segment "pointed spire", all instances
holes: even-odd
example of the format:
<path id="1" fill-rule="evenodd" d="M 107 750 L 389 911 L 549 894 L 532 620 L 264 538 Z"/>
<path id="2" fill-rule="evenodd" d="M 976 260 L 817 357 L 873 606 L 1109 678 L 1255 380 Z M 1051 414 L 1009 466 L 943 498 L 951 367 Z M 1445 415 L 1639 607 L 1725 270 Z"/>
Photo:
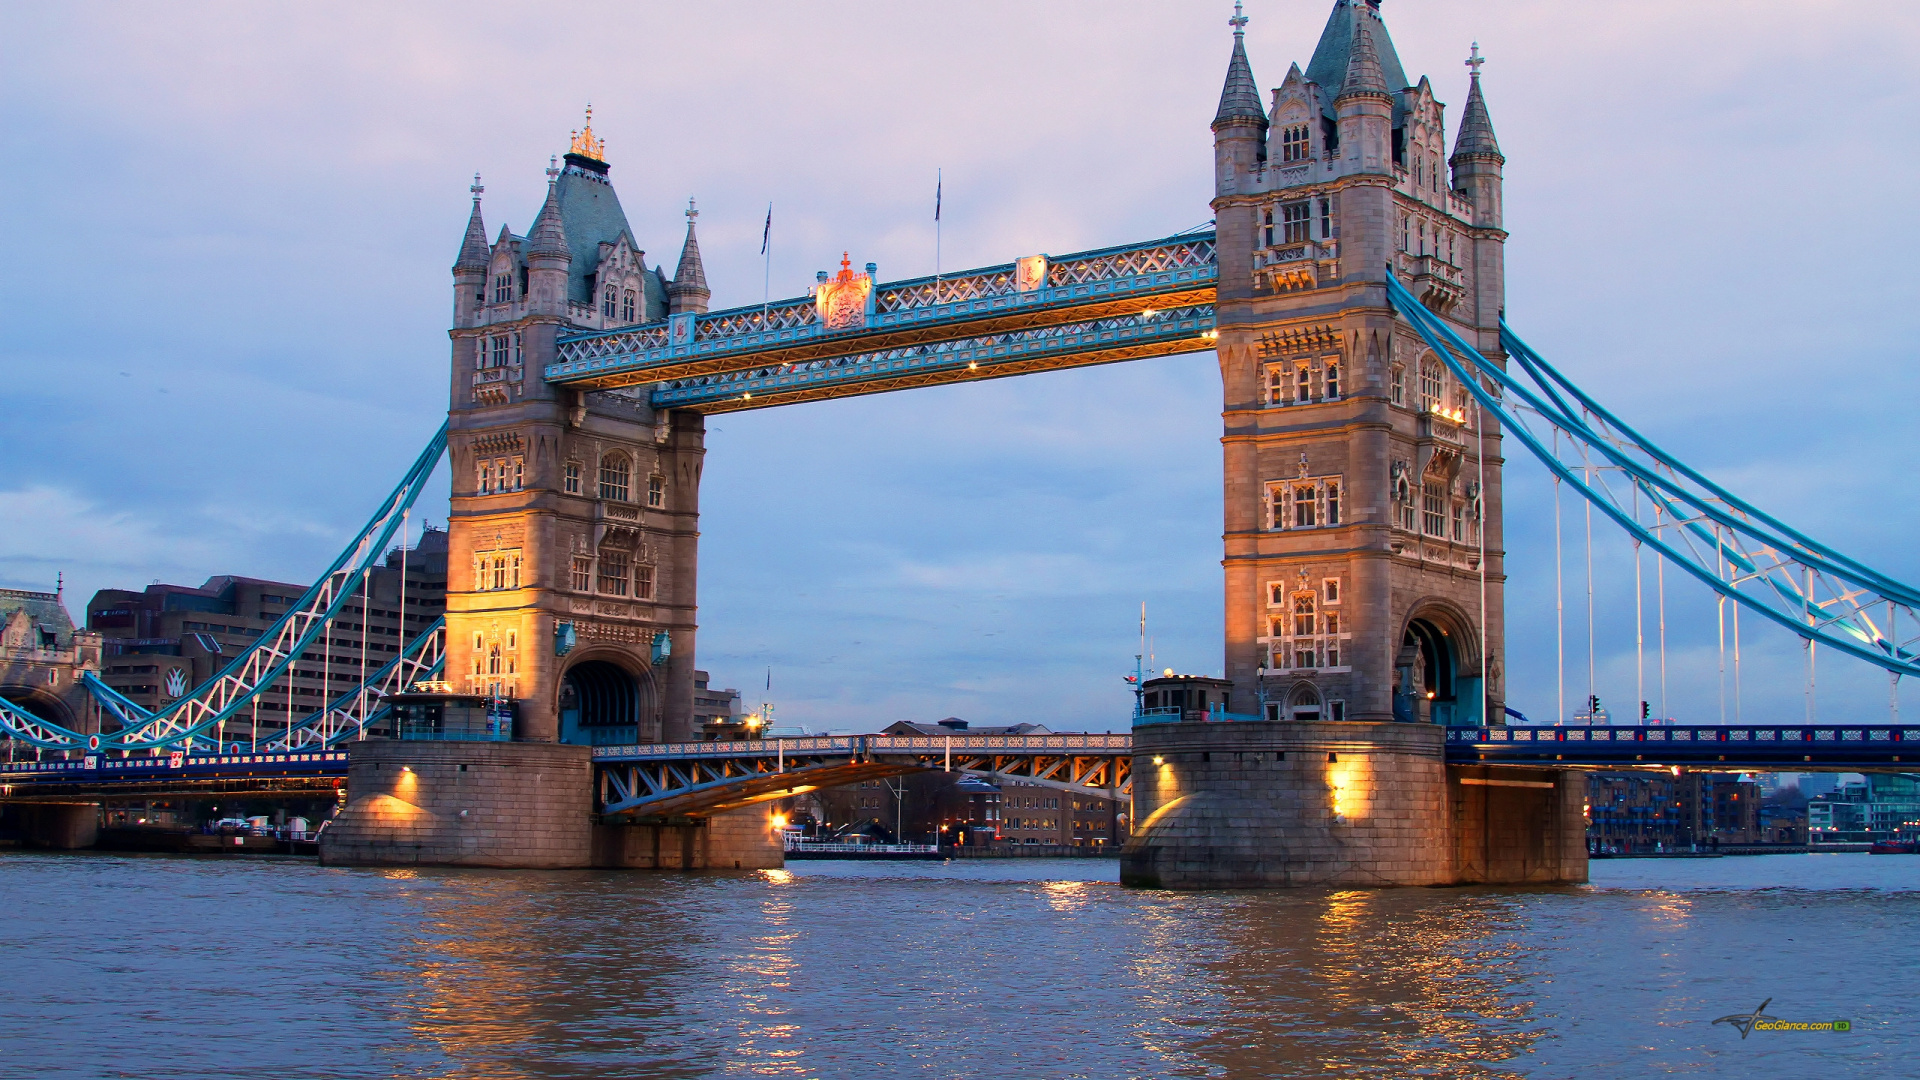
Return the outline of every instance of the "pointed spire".
<path id="1" fill-rule="evenodd" d="M 571 255 L 560 212 L 557 182 L 559 170 L 550 163 L 549 174 L 549 192 L 529 237 L 531 242 L 528 255 Z"/>
<path id="2" fill-rule="evenodd" d="M 1242 13 L 1242 4 L 1236 0 L 1234 16 L 1228 22 L 1233 28 L 1234 42 L 1227 75 L 1218 109 L 1212 125 L 1216 130 L 1224 124 L 1235 122 L 1254 122 L 1265 128 L 1268 121 L 1244 46 L 1244 27 L 1249 19 Z"/>
<path id="3" fill-rule="evenodd" d="M 672 283 L 672 292 L 676 295 L 683 291 L 694 290 L 706 292 L 708 288 L 694 224 L 699 213 L 691 197 L 688 208 L 685 212 L 688 221 L 686 237 Z"/>
<path id="4" fill-rule="evenodd" d="M 1499 149 L 1482 90 L 1479 69 L 1485 62 L 1474 42 L 1467 64 L 1472 70 L 1469 95 L 1464 106 L 1461 125 L 1453 154 L 1454 159 L 1466 155 L 1490 155 L 1503 158 Z"/>
<path id="5" fill-rule="evenodd" d="M 1390 91 L 1373 40 L 1368 19 L 1355 19 L 1355 38 L 1348 60 L 1342 85 L 1336 100 L 1359 94 L 1375 94 L 1389 97 Z"/>
<path id="6" fill-rule="evenodd" d="M 454 266 L 455 271 L 466 269 L 484 269 L 488 264 L 489 250 L 481 210 L 481 194 L 485 191 L 480 182 L 480 175 L 476 173 L 470 191 L 473 196 L 472 209 L 459 255 Z"/>

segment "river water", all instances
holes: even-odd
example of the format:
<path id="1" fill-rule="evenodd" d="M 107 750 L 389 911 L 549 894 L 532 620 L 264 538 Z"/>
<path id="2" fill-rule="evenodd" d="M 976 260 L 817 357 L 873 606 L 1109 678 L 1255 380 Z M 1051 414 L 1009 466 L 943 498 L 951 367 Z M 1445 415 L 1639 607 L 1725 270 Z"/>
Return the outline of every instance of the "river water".
<path id="1" fill-rule="evenodd" d="M 335 870 L 298 861 L 7 852 L 0 866 L 0 1077 L 94 1078 L 945 1077 L 1618 1077 L 1692 1075 L 1862 1078 L 1920 1076 L 1920 857 L 1840 855 L 1597 861 L 1587 887 L 1185 894 L 1123 890 L 1110 860 L 1022 860 L 895 864 L 806 862 L 785 871 L 723 874 Z M 1851 1020 L 1850 1032 L 1740 1032 L 1714 1018 L 1755 1009 L 1787 1021 Z"/>

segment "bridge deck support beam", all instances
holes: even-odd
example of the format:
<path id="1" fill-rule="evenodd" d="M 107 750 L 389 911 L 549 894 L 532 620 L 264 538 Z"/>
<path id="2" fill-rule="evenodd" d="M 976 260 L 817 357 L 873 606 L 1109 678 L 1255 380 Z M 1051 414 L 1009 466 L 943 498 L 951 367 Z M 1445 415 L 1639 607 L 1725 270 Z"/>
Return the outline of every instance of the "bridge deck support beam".
<path id="1" fill-rule="evenodd" d="M 1387 722 L 1284 722 L 1158 723 L 1134 729 L 1134 829 L 1122 855 L 1121 881 L 1132 886 L 1186 889 L 1579 882 L 1587 872 L 1580 794 L 1584 778 L 1554 770 L 1451 769 L 1443 762 L 1444 729 L 1434 725 Z"/>
<path id="2" fill-rule="evenodd" d="M 670 870 L 734 869 L 739 870 L 777 869 L 784 866 L 784 848 L 780 829 L 775 826 L 768 805 L 757 805 L 705 817 L 595 825 L 593 836 L 593 866 L 603 868 Z"/>

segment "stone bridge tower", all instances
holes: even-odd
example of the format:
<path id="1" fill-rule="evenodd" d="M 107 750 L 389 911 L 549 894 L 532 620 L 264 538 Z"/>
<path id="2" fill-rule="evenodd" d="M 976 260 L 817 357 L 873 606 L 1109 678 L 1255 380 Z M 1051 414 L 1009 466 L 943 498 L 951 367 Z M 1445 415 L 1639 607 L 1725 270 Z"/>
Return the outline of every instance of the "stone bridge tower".
<path id="1" fill-rule="evenodd" d="M 477 176 L 471 218 L 455 265 L 449 448 L 453 477 L 449 543 L 447 680 L 455 691 L 513 699 L 520 740 L 616 743 L 686 739 L 691 735 L 696 605 L 696 540 L 705 425 L 700 415 L 652 411 L 645 389 L 584 393 L 556 390 L 541 377 L 561 335 L 655 321 L 681 311 L 704 311 L 708 296 L 690 207 L 684 249 L 673 279 L 645 260 L 610 181 L 603 142 L 592 134 L 591 114 L 562 161 L 549 168 L 547 197 L 526 236 L 503 227 L 490 244 L 482 219 Z"/>
<path id="2" fill-rule="evenodd" d="M 1337 0 L 1307 69 L 1294 65 L 1267 101 L 1252 74 L 1238 12 L 1224 91 L 1214 118 L 1220 367 L 1223 379 L 1225 656 L 1232 710 L 1257 721 L 1142 723 L 1134 728 L 1134 833 L 1123 855 L 1122 881 L 1167 888 L 1585 881 L 1584 778 L 1566 772 L 1502 773 L 1445 764 L 1445 726 L 1498 722 L 1504 710 L 1500 434 L 1387 300 L 1388 269 L 1496 363 L 1503 292 L 1502 157 L 1481 90 L 1476 48 L 1469 97 L 1449 156 L 1442 108 L 1426 78 L 1410 85 L 1380 15 L 1380 0 Z"/>
<path id="3" fill-rule="evenodd" d="M 1305 72 L 1295 64 L 1265 103 L 1253 79 L 1238 26 L 1226 84 L 1215 120 L 1220 352 L 1224 389 L 1226 664 L 1238 709 L 1281 719 L 1409 721 L 1472 725 L 1503 713 L 1500 438 L 1496 424 L 1481 424 L 1469 396 L 1386 299 L 1387 268 L 1491 358 L 1499 359 L 1498 319 L 1504 305 L 1501 156 L 1479 85 L 1478 60 L 1451 159 L 1445 146 L 1444 109 L 1426 78 L 1409 83 L 1374 0 L 1338 0 Z"/>

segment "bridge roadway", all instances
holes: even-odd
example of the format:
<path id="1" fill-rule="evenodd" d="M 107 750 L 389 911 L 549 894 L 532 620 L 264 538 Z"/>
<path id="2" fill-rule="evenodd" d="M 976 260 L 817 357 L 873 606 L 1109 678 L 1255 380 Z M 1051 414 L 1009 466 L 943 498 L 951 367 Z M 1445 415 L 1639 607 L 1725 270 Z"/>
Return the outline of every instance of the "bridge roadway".
<path id="1" fill-rule="evenodd" d="M 619 818 L 700 816 L 824 788 L 914 772 L 944 769 L 1109 797 L 1130 792 L 1132 736 L 1092 735 L 916 737 L 869 735 L 595 747 L 596 809 Z M 1447 763 L 1620 770 L 1674 767 L 1716 771 L 1920 771 L 1920 727 L 1842 724 L 1795 726 L 1763 725 L 1457 728 L 1447 732 Z M 112 757 L 98 754 L 75 759 L 0 762 L 0 800 L 13 802 L 180 796 L 309 796 L 336 793 L 346 780 L 350 743 L 318 751 Z"/>

